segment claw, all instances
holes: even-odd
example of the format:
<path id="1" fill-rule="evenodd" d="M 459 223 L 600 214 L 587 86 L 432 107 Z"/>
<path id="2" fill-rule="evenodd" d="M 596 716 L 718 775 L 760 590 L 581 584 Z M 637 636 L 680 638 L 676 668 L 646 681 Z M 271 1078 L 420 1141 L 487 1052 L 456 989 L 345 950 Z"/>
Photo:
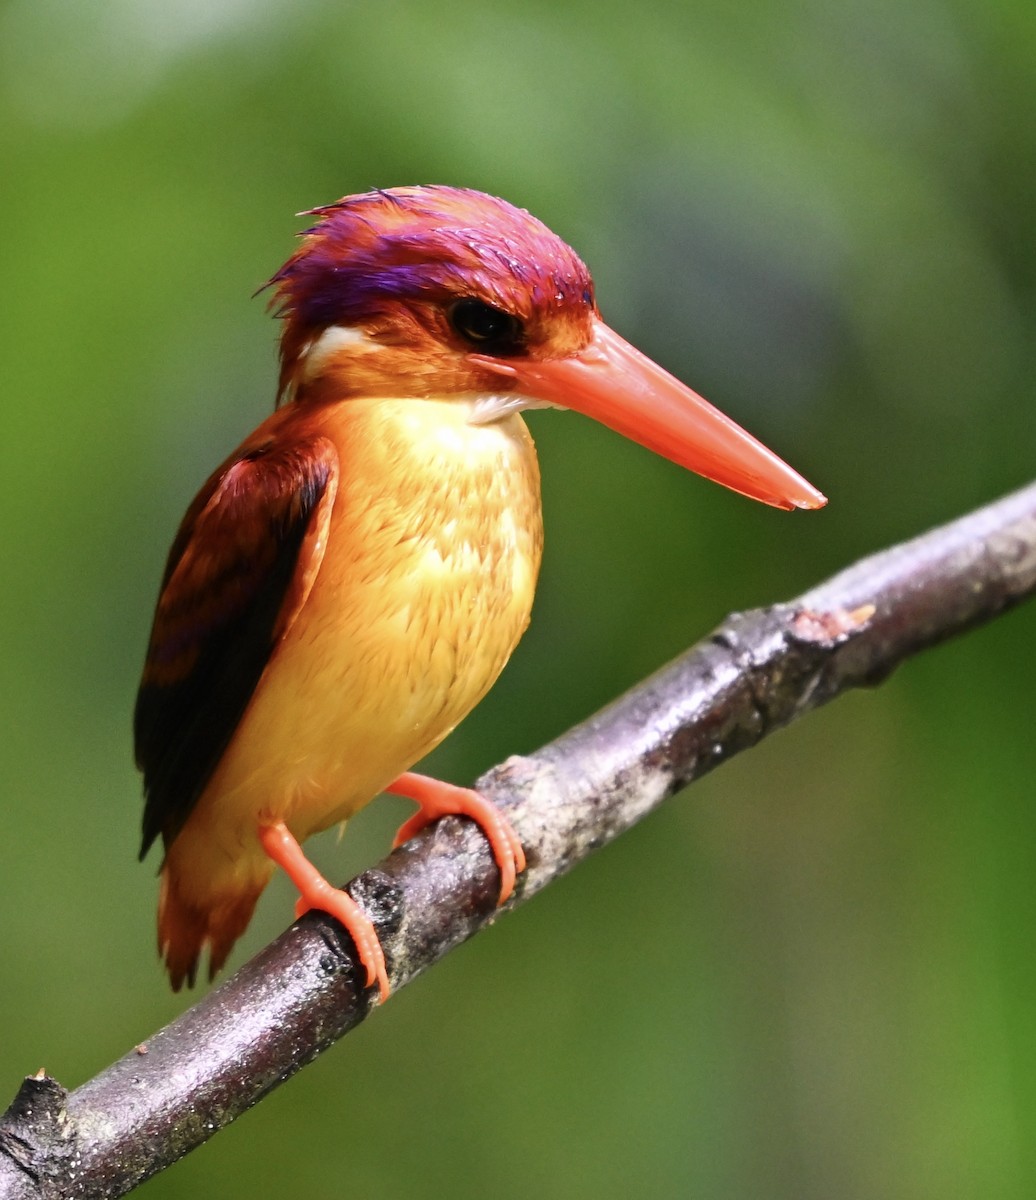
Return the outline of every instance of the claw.
<path id="1" fill-rule="evenodd" d="M 327 913 L 338 920 L 353 939 L 358 957 L 366 972 L 366 987 L 378 986 L 380 1004 L 388 998 L 390 990 L 384 953 L 374 926 L 364 911 L 348 893 L 331 885 L 305 857 L 300 845 L 282 822 L 259 826 L 259 839 L 267 855 L 286 872 L 301 893 L 295 908 L 296 919 L 312 908 Z"/>
<path id="2" fill-rule="evenodd" d="M 526 869 L 526 857 L 520 840 L 512 825 L 500 810 L 478 792 L 407 771 L 386 788 L 388 792 L 406 797 L 419 804 L 420 809 L 399 828 L 394 841 L 395 848 L 403 844 L 432 822 L 446 815 L 462 815 L 470 817 L 479 825 L 487 839 L 501 875 L 501 883 L 498 904 L 503 904 L 514 891 L 517 875 Z"/>

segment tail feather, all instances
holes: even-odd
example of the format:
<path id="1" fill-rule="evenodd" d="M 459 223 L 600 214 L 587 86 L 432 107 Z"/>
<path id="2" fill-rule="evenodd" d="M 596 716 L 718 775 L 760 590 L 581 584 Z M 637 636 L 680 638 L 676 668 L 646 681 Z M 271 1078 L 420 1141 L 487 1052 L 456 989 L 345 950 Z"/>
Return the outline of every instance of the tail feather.
<path id="1" fill-rule="evenodd" d="M 168 859 L 161 869 L 161 884 L 158 911 L 158 950 L 166 965 L 173 990 L 178 992 L 186 981 L 188 988 L 195 985 L 199 961 L 208 948 L 210 981 L 222 967 L 235 943 L 245 930 L 268 877 L 239 884 L 235 889 L 204 897 L 190 896 L 173 864 Z"/>

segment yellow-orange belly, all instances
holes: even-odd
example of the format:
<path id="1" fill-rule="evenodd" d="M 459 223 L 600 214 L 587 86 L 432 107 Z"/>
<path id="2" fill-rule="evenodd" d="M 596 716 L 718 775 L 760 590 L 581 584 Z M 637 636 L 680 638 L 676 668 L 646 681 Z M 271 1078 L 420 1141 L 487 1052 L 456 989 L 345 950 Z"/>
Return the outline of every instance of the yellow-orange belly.
<path id="1" fill-rule="evenodd" d="M 340 476 L 322 562 L 304 607 L 277 649 L 225 755 L 171 851 L 200 890 L 216 892 L 270 872 L 254 834 L 260 818 L 280 817 L 299 839 L 350 816 L 445 737 L 491 687 L 528 623 L 542 546 L 538 468 L 530 434 L 517 414 L 487 426 L 470 424 L 471 400 L 377 400 L 349 400 L 316 413 L 311 432 L 332 439 L 339 453 Z"/>

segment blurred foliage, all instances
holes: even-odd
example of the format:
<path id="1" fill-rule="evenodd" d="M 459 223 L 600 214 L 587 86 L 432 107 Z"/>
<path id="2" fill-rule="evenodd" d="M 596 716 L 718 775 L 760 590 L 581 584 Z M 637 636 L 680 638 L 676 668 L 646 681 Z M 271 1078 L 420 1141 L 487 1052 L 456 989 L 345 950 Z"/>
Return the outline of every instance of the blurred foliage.
<path id="1" fill-rule="evenodd" d="M 721 492 L 570 414 L 532 414 L 543 463 L 548 547 L 534 624 L 497 689 L 435 758 L 431 768 L 462 782 L 509 753 L 532 750 L 684 648 L 731 610 L 789 596 L 861 555 L 1022 484 L 1032 472 L 1036 273 L 1036 10 L 1028 0 L 699 0 L 695 3 L 340 3 L 328 0 L 11 0 L 0 11 L 0 261 L 3 265 L 2 611 L 3 900 L 0 1084 L 44 1065 L 69 1086 L 81 1082 L 181 1010 L 153 957 L 154 863 L 135 863 L 140 800 L 128 735 L 132 700 L 162 563 L 176 523 L 198 484 L 273 402 L 275 328 L 251 293 L 289 253 L 297 210 L 375 185 L 439 181 L 477 186 L 527 206 L 575 244 L 593 268 L 609 321 L 773 445 L 832 497 L 826 512 L 790 518 Z M 1036 612 L 1024 610 L 912 664 L 874 694 L 850 696 L 710 777 L 539 900 L 457 954 L 223 1135 L 145 1187 L 146 1196 L 606 1197 L 1029 1198 L 1036 1192 L 1036 1061 L 1032 651 Z M 357 820 L 343 849 L 322 839 L 315 853 L 337 879 L 380 857 L 404 808 L 386 799 Z M 290 889 L 274 885 L 238 953 L 238 963 L 288 922 Z"/>

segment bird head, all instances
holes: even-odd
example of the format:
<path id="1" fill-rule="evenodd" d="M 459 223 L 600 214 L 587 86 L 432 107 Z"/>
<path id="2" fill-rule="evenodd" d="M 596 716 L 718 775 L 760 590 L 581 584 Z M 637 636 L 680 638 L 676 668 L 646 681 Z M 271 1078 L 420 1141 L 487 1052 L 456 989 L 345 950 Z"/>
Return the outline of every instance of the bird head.
<path id="1" fill-rule="evenodd" d="M 590 272 L 571 248 L 531 214 L 499 199 L 468 189 L 428 186 L 372 191 L 308 211 L 317 221 L 301 234 L 302 244 L 270 281 L 277 313 L 283 320 L 279 400 L 318 403 L 358 397 L 473 397 L 472 420 L 488 422 L 524 408 L 554 406 L 578 410 L 683 466 L 753 498 L 783 508 L 816 508 L 826 502 L 821 494 L 759 442 L 611 330 L 599 316 Z"/>

